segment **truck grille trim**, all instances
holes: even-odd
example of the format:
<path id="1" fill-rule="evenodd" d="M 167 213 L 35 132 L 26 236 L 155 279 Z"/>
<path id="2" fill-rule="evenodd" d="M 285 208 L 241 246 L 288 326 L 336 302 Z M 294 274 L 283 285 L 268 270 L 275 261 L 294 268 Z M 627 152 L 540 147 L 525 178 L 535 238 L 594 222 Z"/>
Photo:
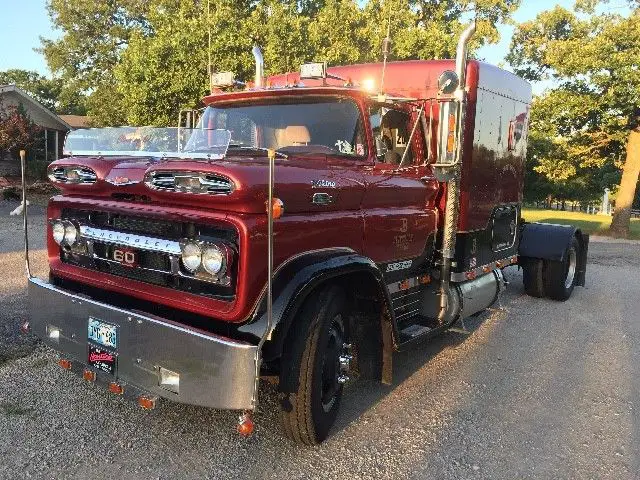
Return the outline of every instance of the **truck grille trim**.
<path id="1" fill-rule="evenodd" d="M 60 248 L 60 260 L 64 263 L 79 267 L 202 296 L 231 302 L 235 297 L 236 262 L 229 273 L 230 283 L 222 283 L 183 271 L 180 263 L 181 253 L 180 242 L 185 238 L 217 239 L 233 245 L 237 243 L 237 235 L 233 230 L 219 226 L 158 219 L 101 211 L 66 208 L 62 211 L 61 218 L 70 221 L 79 226 L 78 245 L 69 249 Z M 130 248 L 138 252 L 138 264 L 133 267 L 124 265 L 113 259 L 113 250 L 120 247 Z"/>
<path id="2" fill-rule="evenodd" d="M 94 240 L 109 244 L 127 246 L 139 249 L 164 253 L 172 255 L 181 255 L 181 250 L 179 242 L 175 241 L 133 234 L 95 228 L 84 225 L 80 225 L 80 236 L 85 239 Z"/>

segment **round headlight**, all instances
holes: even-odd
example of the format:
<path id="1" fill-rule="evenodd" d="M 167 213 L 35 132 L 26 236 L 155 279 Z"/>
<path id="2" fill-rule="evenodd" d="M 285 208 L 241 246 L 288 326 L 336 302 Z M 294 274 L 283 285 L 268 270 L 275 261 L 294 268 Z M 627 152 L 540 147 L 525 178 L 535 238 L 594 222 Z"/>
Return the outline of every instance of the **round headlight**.
<path id="1" fill-rule="evenodd" d="M 65 232 L 65 225 L 61 222 L 57 221 L 53 223 L 52 228 L 52 235 L 55 242 L 59 245 L 61 244 L 64 238 Z"/>
<path id="2" fill-rule="evenodd" d="M 209 246 L 203 251 L 202 258 L 202 264 L 204 268 L 209 274 L 213 275 L 217 275 L 222 269 L 224 265 L 224 256 L 221 250 L 216 246 Z"/>
<path id="3" fill-rule="evenodd" d="M 76 228 L 73 224 L 69 223 L 65 225 L 64 230 L 64 240 L 68 245 L 72 245 L 76 242 L 77 236 L 77 230 Z"/>
<path id="4" fill-rule="evenodd" d="M 191 272 L 195 272 L 199 267 L 201 263 L 202 259 L 202 254 L 200 248 L 197 244 L 193 243 L 185 243 L 182 248 L 182 261 L 185 268 Z"/>

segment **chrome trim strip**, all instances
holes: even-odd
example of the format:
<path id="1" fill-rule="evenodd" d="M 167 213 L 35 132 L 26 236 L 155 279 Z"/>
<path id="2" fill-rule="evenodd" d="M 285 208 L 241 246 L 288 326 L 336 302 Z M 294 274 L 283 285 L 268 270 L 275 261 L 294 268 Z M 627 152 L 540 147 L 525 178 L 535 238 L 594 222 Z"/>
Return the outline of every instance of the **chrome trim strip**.
<path id="1" fill-rule="evenodd" d="M 121 232 L 90 227 L 85 225 L 79 225 L 80 237 L 87 239 L 94 240 L 106 243 L 127 246 L 145 250 L 176 255 L 181 255 L 181 250 L 179 242 L 175 241 Z"/>
<path id="2" fill-rule="evenodd" d="M 466 275 L 470 272 L 474 273 L 476 277 L 486 274 L 493 270 L 503 268 L 508 266 L 517 264 L 517 253 L 508 257 L 494 261 L 471 270 L 463 272 L 451 272 L 451 282 L 464 282 L 469 280 Z M 486 267 L 487 271 L 483 271 Z"/>

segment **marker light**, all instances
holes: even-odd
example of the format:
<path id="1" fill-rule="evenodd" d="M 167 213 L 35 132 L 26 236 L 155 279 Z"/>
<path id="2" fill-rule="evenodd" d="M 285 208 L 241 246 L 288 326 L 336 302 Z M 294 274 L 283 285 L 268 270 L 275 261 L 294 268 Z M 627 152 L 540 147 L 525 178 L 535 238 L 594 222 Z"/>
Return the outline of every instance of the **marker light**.
<path id="1" fill-rule="evenodd" d="M 140 407 L 146 410 L 151 410 L 155 408 L 157 403 L 157 399 L 143 395 L 138 398 L 138 403 Z"/>
<path id="2" fill-rule="evenodd" d="M 96 373 L 93 371 L 86 369 L 83 372 L 83 379 L 89 382 L 95 382 L 96 378 Z"/>
<path id="3" fill-rule="evenodd" d="M 124 387 L 123 386 L 119 384 L 114 382 L 110 382 L 108 386 L 108 390 L 112 393 L 118 395 L 123 395 L 124 391 Z"/>
<path id="4" fill-rule="evenodd" d="M 249 413 L 245 412 L 239 417 L 239 421 L 237 426 L 237 430 L 240 435 L 244 437 L 248 437 L 251 436 L 254 430 L 254 423 Z"/>
<path id="5" fill-rule="evenodd" d="M 368 92 L 373 93 L 375 90 L 375 80 L 372 78 L 366 78 L 362 83 L 363 88 Z"/>
<path id="6" fill-rule="evenodd" d="M 273 220 L 281 218 L 284 213 L 285 208 L 283 203 L 281 199 L 277 198 L 273 198 L 272 203 L 272 216 Z M 265 202 L 265 206 L 267 203 L 269 202 Z"/>
<path id="7" fill-rule="evenodd" d="M 71 369 L 71 362 L 68 360 L 64 359 L 60 359 L 58 362 L 58 365 L 64 369 L 68 370 Z"/>
<path id="8" fill-rule="evenodd" d="M 200 248 L 198 244 L 192 242 L 188 242 L 182 245 L 182 260 L 183 264 L 187 270 L 193 273 L 200 267 L 202 260 L 202 253 Z"/>

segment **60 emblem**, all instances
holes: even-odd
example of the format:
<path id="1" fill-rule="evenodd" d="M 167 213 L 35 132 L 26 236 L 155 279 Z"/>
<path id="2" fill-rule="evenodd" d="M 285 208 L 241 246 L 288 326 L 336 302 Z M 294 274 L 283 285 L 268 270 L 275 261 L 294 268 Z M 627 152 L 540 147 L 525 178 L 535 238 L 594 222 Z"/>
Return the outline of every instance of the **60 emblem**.
<path id="1" fill-rule="evenodd" d="M 133 267 L 137 266 L 137 257 L 136 252 L 132 250 L 118 248 L 113 250 L 113 259 L 118 262 L 125 266 Z"/>

